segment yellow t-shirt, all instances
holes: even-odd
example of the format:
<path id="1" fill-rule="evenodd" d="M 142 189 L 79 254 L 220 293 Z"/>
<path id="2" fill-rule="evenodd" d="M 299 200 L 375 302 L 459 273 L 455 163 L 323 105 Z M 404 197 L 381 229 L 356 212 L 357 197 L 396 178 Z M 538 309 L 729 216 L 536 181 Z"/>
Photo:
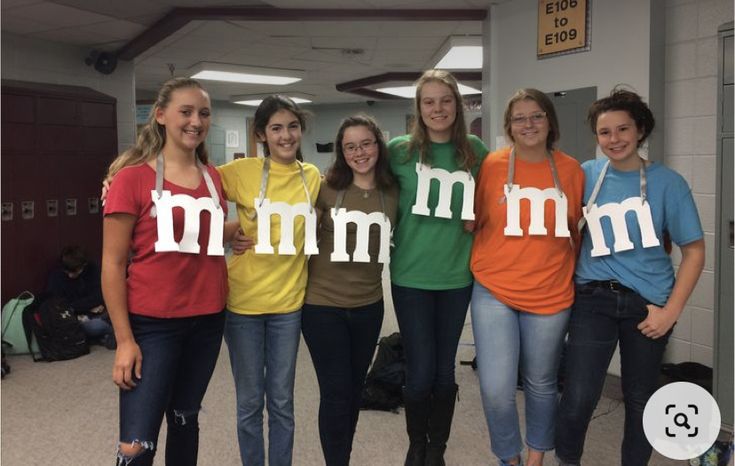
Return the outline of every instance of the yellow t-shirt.
<path id="1" fill-rule="evenodd" d="M 281 235 L 281 220 L 279 215 L 271 215 L 270 220 L 271 243 L 275 254 L 256 254 L 252 248 L 241 255 L 234 255 L 228 263 L 229 289 L 226 308 L 235 313 L 252 315 L 294 312 L 302 307 L 307 279 L 307 258 L 304 253 L 305 224 L 303 216 L 295 216 L 293 238 L 296 255 L 280 255 L 278 251 Z M 251 220 L 260 191 L 262 172 L 265 158 L 246 158 L 236 160 L 219 167 L 224 193 L 228 200 L 235 202 L 240 224 L 246 236 L 252 237 L 257 242 L 258 221 L 268 221 L 257 217 Z M 287 165 L 271 161 L 265 198 L 273 202 L 285 202 L 292 205 L 308 202 L 297 161 Z M 320 176 L 318 169 L 313 164 L 302 164 L 312 204 L 316 201 L 319 192 Z"/>

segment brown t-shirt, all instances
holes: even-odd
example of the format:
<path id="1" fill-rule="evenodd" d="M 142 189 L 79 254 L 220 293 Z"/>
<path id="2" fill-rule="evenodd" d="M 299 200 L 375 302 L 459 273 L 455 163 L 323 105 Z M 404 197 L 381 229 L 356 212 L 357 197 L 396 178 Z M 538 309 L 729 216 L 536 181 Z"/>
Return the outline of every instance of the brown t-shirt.
<path id="1" fill-rule="evenodd" d="M 316 206 L 321 213 L 319 221 L 319 255 L 310 256 L 307 288 L 305 301 L 307 304 L 349 308 L 359 307 L 374 303 L 383 298 L 381 277 L 383 265 L 377 261 L 380 248 L 380 228 L 377 224 L 370 227 L 368 252 L 371 259 L 369 263 L 359 262 L 331 262 L 330 257 L 334 249 L 334 223 L 329 210 L 335 206 L 338 193 L 323 180 Z M 345 191 L 341 206 L 349 211 L 356 210 L 367 213 L 382 212 L 383 208 L 380 198 L 380 189 L 366 191 L 351 184 Z M 396 187 L 383 191 L 386 213 L 391 223 L 391 228 L 395 223 L 398 197 Z M 356 245 L 356 224 L 349 221 L 347 225 L 346 242 L 346 250 L 351 259 Z"/>

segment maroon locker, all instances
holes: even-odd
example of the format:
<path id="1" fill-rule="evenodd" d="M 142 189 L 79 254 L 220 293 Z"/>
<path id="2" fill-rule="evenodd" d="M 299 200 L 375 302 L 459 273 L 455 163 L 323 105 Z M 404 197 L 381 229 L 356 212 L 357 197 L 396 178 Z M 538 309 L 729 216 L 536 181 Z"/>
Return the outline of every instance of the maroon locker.
<path id="1" fill-rule="evenodd" d="M 2 113 L 1 188 L 2 202 L 13 204 L 13 219 L 1 221 L 2 303 L 26 289 L 37 292 L 45 287 L 48 271 L 57 261 L 61 248 L 68 244 L 78 244 L 85 248 L 92 259 L 99 263 L 101 254 L 101 212 L 90 213 L 88 200 L 99 196 L 101 180 L 109 164 L 117 153 L 116 99 L 88 88 L 2 80 Z M 32 219 L 23 219 L 21 205 L 22 201 L 33 201 L 35 214 Z M 55 217 L 47 212 L 47 200 L 55 200 L 58 207 Z M 66 199 L 76 199 L 76 213 L 67 212 Z"/>

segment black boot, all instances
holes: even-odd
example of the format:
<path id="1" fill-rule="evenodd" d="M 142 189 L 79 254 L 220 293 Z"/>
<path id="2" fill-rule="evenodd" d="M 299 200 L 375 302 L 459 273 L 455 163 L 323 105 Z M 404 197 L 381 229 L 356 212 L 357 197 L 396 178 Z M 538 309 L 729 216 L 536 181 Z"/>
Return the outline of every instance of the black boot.
<path id="1" fill-rule="evenodd" d="M 431 411 L 429 419 L 428 438 L 429 442 L 426 451 L 425 466 L 445 466 L 444 455 L 451 428 L 458 388 L 456 384 L 448 391 L 441 393 L 435 393 L 431 401 Z"/>
<path id="2" fill-rule="evenodd" d="M 405 466 L 424 466 L 427 444 L 427 434 L 430 406 L 430 402 L 429 398 L 417 399 L 411 398 L 404 389 L 404 399 L 406 423 L 410 444 L 405 461 Z"/>

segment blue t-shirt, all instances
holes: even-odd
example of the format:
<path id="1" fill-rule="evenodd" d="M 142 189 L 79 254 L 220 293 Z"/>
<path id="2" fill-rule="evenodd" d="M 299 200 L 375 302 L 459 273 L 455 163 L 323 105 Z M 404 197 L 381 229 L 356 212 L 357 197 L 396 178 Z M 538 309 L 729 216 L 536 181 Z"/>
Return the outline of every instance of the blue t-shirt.
<path id="1" fill-rule="evenodd" d="M 606 246 L 610 250 L 609 254 L 592 257 L 593 244 L 588 223 L 584 231 L 581 251 L 574 279 L 579 284 L 597 280 L 615 280 L 634 290 L 651 303 L 662 306 L 667 302 L 675 281 L 675 276 L 670 257 L 664 249 L 664 232 L 668 232 L 670 238 L 676 245 L 685 245 L 702 238 L 703 234 L 697 210 L 689 187 L 683 177 L 676 172 L 658 163 L 653 163 L 646 168 L 647 187 L 646 191 L 655 235 L 659 242 L 659 246 L 643 247 L 642 234 L 636 213 L 632 210 L 625 212 L 625 222 L 629 238 L 634 248 L 616 252 L 614 245 L 616 239 L 609 216 L 601 217 L 600 222 Z M 594 204 L 599 207 L 609 203 L 620 203 L 630 198 L 640 198 L 640 171 L 621 172 L 609 166 L 597 198 Z M 586 161 L 582 166 L 585 174 L 585 184 L 584 203 L 587 204 L 599 175 L 607 159 Z"/>

